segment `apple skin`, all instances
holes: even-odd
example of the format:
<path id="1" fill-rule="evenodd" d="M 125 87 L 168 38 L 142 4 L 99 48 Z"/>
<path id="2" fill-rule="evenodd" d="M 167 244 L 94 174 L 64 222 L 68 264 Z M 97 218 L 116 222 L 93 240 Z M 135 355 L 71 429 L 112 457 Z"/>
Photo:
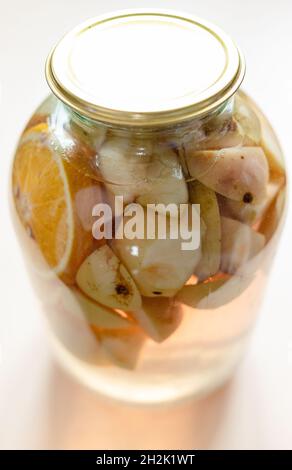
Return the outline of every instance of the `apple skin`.
<path id="1" fill-rule="evenodd" d="M 88 256 L 84 261 L 77 272 L 76 281 L 78 286 L 87 296 L 103 305 L 113 308 L 125 310 L 135 310 L 141 306 L 141 296 L 131 276 L 121 262 L 108 245 L 103 245 Z"/>
<path id="2" fill-rule="evenodd" d="M 191 150 L 186 154 L 188 170 L 191 176 L 216 192 L 228 198 L 238 201 L 245 201 L 247 197 L 255 203 L 262 201 L 266 196 L 266 190 L 269 178 L 269 169 L 267 159 L 265 154 L 261 147 L 235 147 L 233 148 L 225 148 L 218 150 L 203 150 L 201 151 Z"/>
<path id="3" fill-rule="evenodd" d="M 212 189 L 208 188 L 198 181 L 189 183 L 190 200 L 193 203 L 200 205 L 200 215 L 205 224 L 205 232 L 202 237 L 202 257 L 199 264 L 196 268 L 195 273 L 200 280 L 206 279 L 217 273 L 220 267 L 221 251 L 221 224 L 219 207 L 216 195 Z"/>

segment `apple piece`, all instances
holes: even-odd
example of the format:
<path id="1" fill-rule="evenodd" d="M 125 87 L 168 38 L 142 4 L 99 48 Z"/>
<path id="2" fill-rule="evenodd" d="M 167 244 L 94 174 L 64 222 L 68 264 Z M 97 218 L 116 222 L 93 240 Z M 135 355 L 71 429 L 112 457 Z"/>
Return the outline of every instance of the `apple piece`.
<path id="1" fill-rule="evenodd" d="M 149 141 L 136 142 L 135 140 L 123 137 L 112 136 L 103 144 L 98 152 L 98 166 L 108 189 L 116 196 L 123 196 L 125 203 L 133 202 L 135 198 L 142 192 L 145 185 L 145 181 L 148 164 L 152 153 L 152 143 Z"/>
<path id="2" fill-rule="evenodd" d="M 84 260 L 77 273 L 76 280 L 78 286 L 84 293 L 94 300 L 109 307 L 126 310 L 135 310 L 141 306 L 141 297 L 137 288 L 131 276 L 114 253 L 109 246 L 105 245 L 96 250 Z"/>
<path id="3" fill-rule="evenodd" d="M 215 119 L 211 119 L 203 125 L 204 137 L 199 143 L 193 142 L 192 147 L 198 150 L 216 150 L 224 148 L 234 147 L 243 145 L 244 137 L 244 133 L 241 127 L 233 117 L 229 115 L 224 118 L 219 116 Z"/>
<path id="4" fill-rule="evenodd" d="M 79 189 L 75 196 L 75 211 L 77 216 L 81 223 L 84 230 L 91 232 L 92 230 L 94 219 L 92 213 L 92 211 L 95 205 L 103 202 L 103 189 L 100 183 L 96 182 L 90 186 L 83 188 Z"/>
<path id="5" fill-rule="evenodd" d="M 223 197 L 225 196 L 218 195 L 219 206 L 220 208 L 220 213 L 225 216 L 235 219 L 247 224 L 252 225 L 256 223 L 261 219 L 262 219 L 267 210 L 276 197 L 280 190 L 283 183 L 284 182 L 279 180 L 269 182 L 267 186 L 267 194 L 265 199 L 260 202 L 256 204 L 252 202 L 251 203 L 240 201 L 236 201 Z"/>
<path id="6" fill-rule="evenodd" d="M 282 152 L 280 148 L 278 148 L 278 142 L 273 145 L 273 137 L 269 143 L 263 139 L 261 143 L 261 147 L 262 147 L 266 155 L 269 167 L 270 173 L 270 180 L 281 180 L 285 182 L 285 169 L 283 157 Z M 275 147 L 273 152 L 271 148 Z"/>
<path id="7" fill-rule="evenodd" d="M 114 310 L 106 307 L 93 301 L 87 297 L 77 289 L 67 288 L 63 287 L 59 293 L 59 299 L 57 305 L 61 306 L 68 312 L 82 320 L 95 326 L 98 328 L 107 329 L 116 329 L 129 328 L 129 326 L 133 326 L 133 321 L 125 315 L 123 316 Z"/>
<path id="8" fill-rule="evenodd" d="M 219 209 L 216 194 L 212 189 L 208 188 L 198 181 L 189 183 L 190 199 L 191 202 L 200 205 L 200 214 L 205 224 L 206 228 L 205 234 L 202 238 L 202 256 L 195 272 L 199 279 L 202 280 L 214 275 L 219 270 L 221 255 L 221 225 Z"/>
<path id="9" fill-rule="evenodd" d="M 201 301 L 207 297 L 218 289 L 228 281 L 229 277 L 225 275 L 214 280 L 210 281 L 199 282 L 199 283 L 192 285 L 185 285 L 177 294 L 175 298 L 177 302 L 180 302 L 187 305 L 192 307 L 197 308 Z"/>
<path id="10" fill-rule="evenodd" d="M 114 365 L 131 370 L 134 369 L 137 363 L 141 349 L 144 343 L 146 338 L 138 326 L 133 326 L 126 329 L 110 329 L 102 330 L 93 325 L 91 327 L 102 349 L 106 354 L 108 358 Z"/>
<path id="11" fill-rule="evenodd" d="M 216 151 L 189 151 L 186 156 L 188 168 L 191 176 L 216 192 L 224 196 L 237 201 L 252 201 L 257 202 L 262 200 L 266 195 L 266 189 L 269 177 L 269 170 L 267 160 L 262 148 L 258 147 L 237 147 L 233 148 L 227 148 Z"/>
<path id="12" fill-rule="evenodd" d="M 157 233 L 154 234 L 155 238 L 147 238 L 147 223 L 146 210 L 143 208 L 141 219 L 137 221 L 137 225 L 144 228 L 144 236 L 142 239 L 138 238 L 132 240 L 125 237 L 113 240 L 113 248 L 121 260 L 127 268 L 135 281 L 142 295 L 148 297 L 156 297 L 158 296 L 169 297 L 175 294 L 184 284 L 194 271 L 201 257 L 201 252 L 200 248 L 192 250 L 182 250 L 182 244 L 184 241 L 180 234 L 182 227 L 180 221 L 177 217 L 173 221 L 178 224 L 178 238 L 171 238 L 171 229 L 172 219 L 175 215 L 166 217 L 166 239 L 157 238 Z M 163 224 L 165 219 L 164 213 L 155 213 L 155 227 Z M 129 217 L 125 216 L 123 221 L 125 227 Z"/>
<path id="13" fill-rule="evenodd" d="M 263 234 L 267 242 L 271 239 L 276 230 L 279 225 L 279 222 L 283 214 L 286 201 L 286 189 L 284 186 L 280 191 L 267 210 L 264 217 L 261 222 L 259 226 L 259 232 Z"/>
<path id="14" fill-rule="evenodd" d="M 227 275 L 209 281 L 201 282 L 195 285 L 188 285 L 183 287 L 178 293 L 176 297 L 176 300 L 191 307 L 199 309 L 215 309 L 227 304 L 238 297 L 250 284 L 254 278 L 252 275 L 246 276 L 236 275 L 231 277 Z"/>
<path id="15" fill-rule="evenodd" d="M 99 167 L 108 188 L 116 195 L 123 196 L 125 203 L 133 202 L 136 199 L 139 204 L 146 205 L 152 203 L 174 203 L 179 204 L 188 202 L 188 192 L 182 169 L 177 156 L 173 149 L 163 146 L 155 145 L 148 141 L 142 141 L 138 142 L 133 139 L 113 137 L 108 139 L 98 152 L 98 157 Z"/>
<path id="16" fill-rule="evenodd" d="M 92 124 L 92 122 L 87 119 L 75 118 L 70 120 L 70 131 L 75 138 L 82 141 L 97 151 L 102 146 L 106 139 L 107 131 L 106 127 L 100 123 L 96 124 Z"/>
<path id="17" fill-rule="evenodd" d="M 169 148 L 156 146 L 146 171 L 145 178 L 145 187 L 135 201 L 142 205 L 159 203 L 164 204 L 172 203 L 177 204 L 188 203 L 188 194 L 187 185 L 185 181 L 182 167 L 174 150 Z"/>
<path id="18" fill-rule="evenodd" d="M 76 289 L 69 288 L 65 286 L 59 286 L 57 293 L 54 297 L 55 301 L 47 306 L 48 317 L 51 322 L 55 322 L 58 333 L 62 333 L 62 339 L 71 350 L 76 353 L 76 349 L 80 349 L 82 354 L 84 354 L 86 359 L 100 365 L 106 365 L 113 363 L 121 367 L 132 368 L 135 366 L 141 346 L 145 340 L 145 336 L 133 319 L 101 305 L 89 299 L 81 292 Z M 95 349 L 93 341 L 97 343 Z M 90 358 L 85 355 L 90 353 Z M 74 338 L 74 344 L 71 344 Z M 66 314 L 71 316 L 66 317 Z"/>
<path id="19" fill-rule="evenodd" d="M 246 100 L 241 97 L 240 95 L 236 95 L 234 101 L 234 117 L 236 121 L 242 130 L 243 136 L 244 136 L 243 143 L 244 146 L 256 146 L 260 145 L 261 139 L 261 124 L 259 118 L 253 110 L 248 104 Z"/>
<path id="20" fill-rule="evenodd" d="M 261 138 L 261 126 L 260 121 L 256 114 L 241 97 L 236 96 L 234 100 L 234 107 L 229 108 L 223 113 L 209 119 L 204 123 L 202 127 L 205 135 L 203 141 L 201 138 L 197 145 L 195 141 L 193 144 L 197 149 L 208 150 L 212 150 L 240 146 L 256 146 L 260 144 Z"/>
<path id="21" fill-rule="evenodd" d="M 206 150 L 214 150 L 231 147 L 240 146 L 243 144 L 244 136 L 243 130 L 236 120 L 233 115 L 234 110 L 233 101 L 232 99 L 221 112 L 201 119 L 200 121 L 196 121 L 184 136 L 184 145 L 187 149 Z"/>
<path id="22" fill-rule="evenodd" d="M 140 309 L 130 313 L 138 323 L 144 332 L 152 339 L 157 342 L 162 342 L 170 336 L 177 328 L 181 322 L 182 318 L 182 311 L 177 303 L 172 299 L 164 297 L 162 298 L 144 298 Z"/>
<path id="23" fill-rule="evenodd" d="M 225 217 L 221 217 L 221 227 L 222 231 L 221 248 L 221 269 L 223 272 L 232 274 L 237 272 L 246 262 L 258 254 L 263 248 L 265 244 L 265 236 L 255 231 L 247 225 L 235 220 Z"/>
<path id="24" fill-rule="evenodd" d="M 249 107 L 256 115 L 260 122 L 261 128 L 261 142 L 260 144 L 264 151 L 266 155 L 268 161 L 270 172 L 270 176 L 271 180 L 281 178 L 285 178 L 285 168 L 284 164 L 283 153 L 278 139 L 273 129 L 262 112 L 252 99 L 240 90 L 237 94 L 240 98 L 246 102 Z"/>

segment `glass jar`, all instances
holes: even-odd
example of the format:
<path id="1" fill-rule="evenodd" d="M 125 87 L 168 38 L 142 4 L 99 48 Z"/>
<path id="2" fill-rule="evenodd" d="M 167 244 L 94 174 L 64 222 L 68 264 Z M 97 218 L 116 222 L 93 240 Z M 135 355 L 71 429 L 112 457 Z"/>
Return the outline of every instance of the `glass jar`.
<path id="1" fill-rule="evenodd" d="M 93 389 L 119 399 L 135 402 L 164 402 L 211 391 L 229 378 L 242 355 L 262 297 L 268 271 L 281 230 L 285 205 L 286 179 L 281 150 L 271 126 L 253 101 L 239 90 L 245 68 L 241 53 L 225 33 L 203 21 L 166 12 L 137 11 L 117 14 L 92 20 L 76 28 L 64 37 L 49 56 L 46 68 L 47 80 L 53 92 L 35 112 L 21 136 L 14 159 L 12 175 L 13 217 L 32 281 L 49 324 L 55 351 L 61 363 L 79 379 Z M 164 235 L 159 232 L 159 221 L 165 223 Z"/>

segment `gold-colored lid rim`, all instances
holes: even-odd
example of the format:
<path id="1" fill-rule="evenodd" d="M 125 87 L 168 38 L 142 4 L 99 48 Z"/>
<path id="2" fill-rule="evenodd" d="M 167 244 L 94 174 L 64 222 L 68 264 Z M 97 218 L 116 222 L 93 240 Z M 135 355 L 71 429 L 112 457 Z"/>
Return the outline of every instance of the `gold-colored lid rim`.
<path id="1" fill-rule="evenodd" d="M 155 127 L 166 126 L 187 121 L 199 116 L 209 113 L 219 107 L 234 94 L 241 84 L 245 74 L 245 63 L 243 55 L 237 46 L 232 42 L 235 47 L 238 54 L 238 68 L 231 81 L 226 86 L 204 100 L 190 104 L 190 105 L 177 108 L 151 112 L 137 112 L 120 110 L 103 107 L 85 100 L 70 91 L 60 83 L 54 73 L 53 64 L 54 53 L 63 39 L 51 50 L 46 62 L 46 77 L 48 84 L 52 91 L 59 99 L 78 113 L 91 119 L 111 125 L 130 127 Z M 225 46 L 223 38 L 231 39 L 217 27 L 205 21 L 190 15 L 181 14 L 164 10 L 144 9 L 138 9 L 136 10 L 126 10 L 109 15 L 105 15 L 88 21 L 72 30 L 69 34 L 82 32 L 96 25 L 115 19 L 119 19 L 134 16 L 143 16 L 147 15 L 156 16 L 161 16 L 174 19 L 187 21 L 200 26 L 213 34 Z"/>

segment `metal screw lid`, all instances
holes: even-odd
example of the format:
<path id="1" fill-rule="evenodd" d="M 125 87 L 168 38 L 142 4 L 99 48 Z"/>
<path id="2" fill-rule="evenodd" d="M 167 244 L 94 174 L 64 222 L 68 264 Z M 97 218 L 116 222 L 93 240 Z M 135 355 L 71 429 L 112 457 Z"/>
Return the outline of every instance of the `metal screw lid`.
<path id="1" fill-rule="evenodd" d="M 115 125 L 128 126 L 163 126 L 184 121 L 211 111 L 222 103 L 236 91 L 242 81 L 245 70 L 244 59 L 232 39 L 217 27 L 193 16 L 165 11 L 129 10 L 92 19 L 78 26 L 66 35 L 61 40 L 51 52 L 46 62 L 46 75 L 48 83 L 54 94 L 79 113 L 96 120 Z"/>

